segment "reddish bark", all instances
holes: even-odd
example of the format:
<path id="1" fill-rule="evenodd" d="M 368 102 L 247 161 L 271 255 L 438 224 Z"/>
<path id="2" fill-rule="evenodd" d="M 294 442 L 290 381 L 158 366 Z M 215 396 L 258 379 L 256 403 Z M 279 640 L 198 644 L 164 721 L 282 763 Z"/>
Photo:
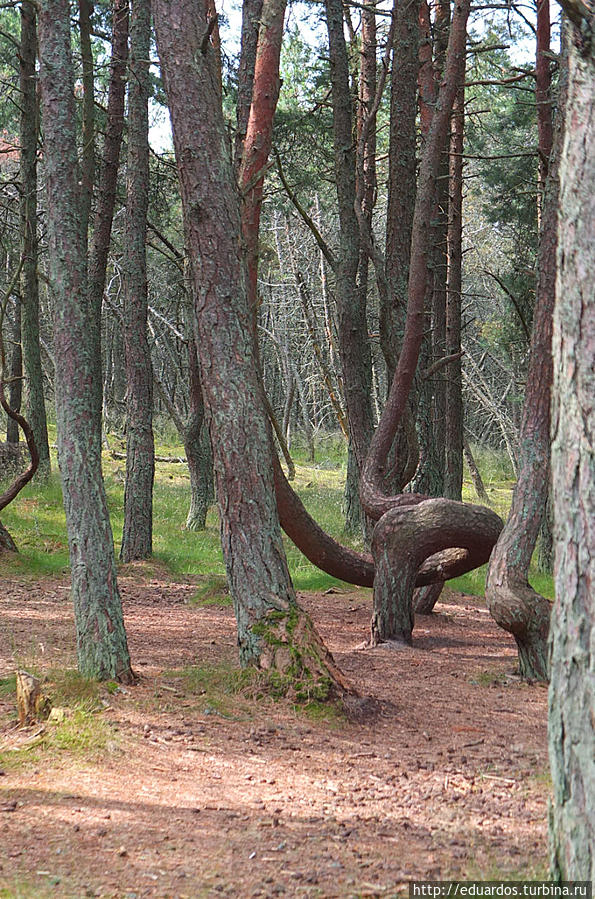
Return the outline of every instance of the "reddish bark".
<path id="1" fill-rule="evenodd" d="M 419 11 L 419 76 L 418 74 L 420 120 L 422 139 L 426 140 L 429 133 L 437 95 L 437 83 L 434 75 L 433 54 L 431 31 L 430 12 L 427 0 L 421 0 Z"/>
<path id="2" fill-rule="evenodd" d="M 539 183 L 540 193 L 544 191 L 553 140 L 553 123 L 552 118 L 550 62 L 548 56 L 550 48 L 550 7 L 549 0 L 537 0 L 537 36 L 535 77 L 536 81 L 536 95 L 539 159 Z"/>
<path id="3" fill-rule="evenodd" d="M 377 522 L 372 548 L 376 564 L 374 595 L 373 642 L 389 640 L 409 640 L 413 589 L 418 582 L 417 573 L 424 560 L 446 551 L 448 561 L 442 578 L 452 577 L 451 569 L 459 567 L 469 570 L 487 559 L 502 525 L 497 515 L 486 509 L 477 511 L 472 507 L 446 500 L 424 502 L 426 497 L 414 494 L 387 497 L 383 493 L 383 481 L 388 454 L 398 425 L 403 418 L 413 381 L 424 334 L 425 318 L 425 302 L 428 286 L 428 256 L 430 252 L 436 183 L 453 103 L 460 82 L 465 58 L 466 26 L 470 5 L 469 0 L 459 0 L 455 5 L 444 75 L 422 157 L 413 223 L 406 326 L 402 349 L 386 406 L 371 445 L 363 474 L 361 488 L 362 504 L 366 512 Z M 408 542 L 419 547 L 419 552 L 408 547 Z M 409 518 L 413 531 L 407 530 Z M 449 522 L 448 507 L 453 516 Z"/>
<path id="4" fill-rule="evenodd" d="M 462 212 L 463 196 L 464 103 L 465 99 L 464 85 L 461 84 L 456 97 L 451 122 L 449 190 L 448 255 L 446 308 L 446 356 L 458 356 L 446 368 L 446 397 L 444 480 L 444 495 L 450 499 L 461 500 L 463 473 L 463 417 L 461 353 L 461 300 L 462 296 L 463 226 Z"/>
<path id="5" fill-rule="evenodd" d="M 231 161 L 227 154 L 226 132 L 218 92 L 218 79 L 213 51 L 204 45 L 205 17 L 195 0 L 154 0 L 155 24 L 163 77 L 170 110 L 187 240 L 194 284 L 195 320 L 204 401 L 214 454 L 223 553 L 236 615 L 241 662 L 273 670 L 285 677 L 302 701 L 313 690 L 320 699 L 347 692 L 345 684 L 309 620 L 297 604 L 284 553 L 275 500 L 270 432 L 262 401 L 251 322 L 253 310 L 249 307 L 240 246 L 240 214 Z M 299 690 L 300 681 L 308 681 L 304 691 Z"/>
<path id="6" fill-rule="evenodd" d="M 407 317 L 403 345 L 386 406 L 371 444 L 362 479 L 361 492 L 363 505 L 367 513 L 377 521 L 392 504 L 404 505 L 407 497 L 386 498 L 382 491 L 385 463 L 393 441 L 397 427 L 403 416 L 415 373 L 425 325 L 425 301 L 428 278 L 429 239 L 434 208 L 435 185 L 453 103 L 460 80 L 461 67 L 465 57 L 466 27 L 470 4 L 468 0 L 458 0 L 455 7 L 444 76 L 421 162 L 413 225 L 409 276 Z M 420 501 L 411 495 L 411 502 Z"/>
<path id="7" fill-rule="evenodd" d="M 237 176 L 242 160 L 244 142 L 246 135 L 252 100 L 252 95 L 260 19 L 262 7 L 262 0 L 245 0 L 242 4 L 242 18 L 241 49 L 238 73 L 238 93 L 236 105 L 236 117 L 237 121 L 234 150 L 234 169 Z"/>
<path id="8" fill-rule="evenodd" d="M 373 428 L 371 401 L 371 358 L 367 332 L 366 309 L 357 288 L 357 275 L 360 259 L 360 231 L 355 209 L 356 191 L 355 179 L 356 165 L 355 147 L 353 137 L 352 96 L 350 91 L 348 59 L 343 24 L 343 8 L 340 0 L 326 0 L 326 14 L 329 43 L 330 69 L 333 115 L 334 165 L 340 227 L 339 246 L 335 270 L 338 319 L 339 348 L 350 437 L 358 467 L 361 472 L 367 452 Z"/>
<path id="9" fill-rule="evenodd" d="M 425 560 L 435 554 L 454 546 L 464 551 L 464 563 L 469 571 L 487 562 L 501 528 L 501 521 L 497 515 L 485 507 L 468 505 L 444 499 L 428 499 L 412 508 L 394 508 L 385 514 L 375 528 L 372 549 L 376 564 L 376 577 L 374 587 L 374 611 L 372 621 L 372 644 L 393 641 L 410 643 L 413 626 L 413 591 L 418 581 L 418 573 Z"/>
<path id="10" fill-rule="evenodd" d="M 257 307 L 258 247 L 259 230 L 265 172 L 272 144 L 272 128 L 280 87 L 279 68 L 286 0 L 263 0 L 255 62 L 251 104 L 239 175 L 239 183 L 242 194 L 242 206 L 241 210 L 242 232 L 246 262 L 249 304 L 254 313 Z"/>

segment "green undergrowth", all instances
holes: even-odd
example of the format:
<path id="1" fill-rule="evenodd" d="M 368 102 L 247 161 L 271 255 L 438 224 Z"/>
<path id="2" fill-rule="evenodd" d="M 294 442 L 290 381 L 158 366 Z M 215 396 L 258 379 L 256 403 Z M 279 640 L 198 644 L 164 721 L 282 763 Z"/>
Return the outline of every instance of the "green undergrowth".
<path id="1" fill-rule="evenodd" d="M 40 677 L 42 691 L 50 699 L 53 711 L 48 720 L 24 731 L 10 731 L 0 748 L 0 768 L 8 769 L 41 764 L 51 758 L 62 756 L 68 757 L 71 763 L 77 759 L 87 761 L 115 748 L 116 743 L 114 730 L 104 718 L 105 706 L 101 694 L 110 692 L 110 684 L 101 684 L 83 677 L 75 670 L 50 670 L 42 676 L 34 670 L 29 669 L 32 674 Z M 14 701 L 0 718 L 0 724 L 9 726 L 16 722 L 16 693 L 15 676 L 0 679 L 0 696 L 6 699 L 14 696 Z M 10 734 L 16 739 L 11 741 Z"/>
<path id="2" fill-rule="evenodd" d="M 253 721 L 267 716 L 267 710 L 284 702 L 288 712 L 306 717 L 314 722 L 319 721 L 337 725 L 346 720 L 344 713 L 336 703 L 326 701 L 326 697 L 304 696 L 301 702 L 288 698 L 289 684 L 274 672 L 266 672 L 252 668 L 240 668 L 225 662 L 208 665 L 187 667 L 163 672 L 162 680 L 156 680 L 155 691 L 157 698 L 162 698 L 162 684 L 175 689 L 187 700 L 194 700 L 197 710 L 204 714 L 210 714 L 230 720 Z"/>
<path id="3" fill-rule="evenodd" d="M 62 884 L 62 878 L 49 876 L 45 876 L 46 884 L 41 885 L 39 877 L 35 878 L 29 877 L 11 877 L 9 881 L 0 886 L 0 899 L 48 899 L 57 895 L 56 888 Z M 60 896 L 76 896 L 76 892 L 62 893 L 61 891 Z"/>
<path id="4" fill-rule="evenodd" d="M 197 578 L 196 605 L 222 605 L 229 602 L 229 595 L 218 586 L 224 583 L 225 571 L 221 553 L 218 520 L 215 506 L 210 509 L 205 530 L 199 533 L 185 529 L 190 487 L 187 465 L 173 462 L 157 462 L 154 495 L 154 564 L 167 570 L 172 578 Z M 34 479 L 2 513 L 2 522 L 12 534 L 19 548 L 18 555 L 4 553 L 0 558 L 0 576 L 30 578 L 65 575 L 69 564 L 68 547 L 60 483 L 54 458 L 52 475 L 45 485 Z M 314 462 L 308 460 L 307 448 L 296 439 L 292 447 L 296 465 L 296 478 L 293 484 L 309 512 L 324 529 L 338 540 L 358 550 L 364 549 L 361 540 L 345 536 L 342 506 L 346 459 L 345 444 L 342 438 L 333 435 L 318 442 Z M 513 482 L 509 462 L 501 454 L 475 448 L 475 455 L 482 471 L 492 508 L 505 518 L 510 502 Z M 125 462 L 104 451 L 103 462 L 107 496 L 117 555 L 120 548 L 123 520 Z M 298 591 L 320 592 L 334 587 L 351 588 L 313 566 L 286 537 L 285 546 L 292 579 Z M 452 589 L 476 595 L 484 595 L 485 567 L 450 582 Z M 156 440 L 158 456 L 178 458 L 184 455 L 180 444 L 166 441 L 166 434 Z M 535 572 L 530 581 L 542 595 L 553 598 L 552 578 Z M 464 487 L 464 500 L 478 502 L 467 472 Z M 110 447 L 120 452 L 123 448 L 121 438 L 110 437 Z"/>

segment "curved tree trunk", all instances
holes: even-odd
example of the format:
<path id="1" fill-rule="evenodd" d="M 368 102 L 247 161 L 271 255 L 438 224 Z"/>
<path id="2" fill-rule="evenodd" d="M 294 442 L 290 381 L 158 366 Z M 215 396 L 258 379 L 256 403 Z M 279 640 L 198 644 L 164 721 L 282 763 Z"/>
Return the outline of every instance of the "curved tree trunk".
<path id="1" fill-rule="evenodd" d="M 594 643 L 595 623 L 595 452 L 595 370 L 592 363 L 595 340 L 595 300 L 593 290 L 595 214 L 595 47 L 595 13 L 583 4 L 564 2 L 562 6 L 574 23 L 570 30 L 568 97 L 566 105 L 567 129 L 560 164 L 560 195 L 557 278 L 553 344 L 554 365 L 552 470 L 556 553 L 556 600 L 552 615 L 550 692 L 549 697 L 549 745 L 553 787 L 550 829 L 552 875 L 555 880 L 595 880 L 595 647 Z"/>
<path id="2" fill-rule="evenodd" d="M 374 533 L 372 547 L 376 568 L 372 625 L 372 643 L 397 642 L 410 643 L 413 626 L 413 593 L 421 566 L 430 556 L 454 546 L 465 551 L 465 561 L 470 571 L 486 562 L 503 524 L 500 518 L 489 509 L 439 498 L 425 500 L 414 507 L 394 508 L 385 514 L 377 524 Z"/>
<path id="3" fill-rule="evenodd" d="M 431 557 L 453 550 L 458 561 L 431 565 L 435 579 L 451 577 L 452 567 L 465 567 L 469 570 L 487 559 L 501 527 L 501 520 L 488 509 L 476 514 L 459 503 L 442 499 L 440 507 L 429 505 L 425 497 L 418 494 L 387 496 L 382 492 L 387 457 L 397 428 L 405 413 L 408 396 L 412 387 L 425 329 L 425 302 L 428 290 L 431 223 L 434 210 L 435 187 L 452 107 L 464 70 L 468 0 L 460 0 L 455 5 L 444 75 L 423 153 L 412 230 L 411 259 L 409 271 L 407 316 L 402 349 L 386 406 L 370 448 L 361 483 L 362 504 L 367 513 L 378 522 L 373 537 L 373 553 L 376 564 L 372 642 L 388 640 L 411 640 L 413 592 L 420 567 Z M 406 532 L 408 515 L 418 548 L 410 549 L 400 535 Z M 438 509 L 441 517 L 435 519 L 423 511 Z M 452 510 L 452 531 L 449 526 L 447 508 Z M 470 532 L 465 533 L 465 521 Z"/>
<path id="4" fill-rule="evenodd" d="M 520 436 L 519 476 L 515 488 L 509 517 L 492 555 L 486 581 L 486 601 L 491 614 L 498 625 L 513 634 L 518 647 L 520 671 L 523 677 L 548 680 L 548 655 L 547 646 L 551 607 L 549 602 L 533 590 L 528 583 L 529 566 L 548 500 L 550 467 L 550 399 L 553 374 L 552 359 L 552 318 L 555 300 L 558 196 L 558 160 L 564 124 L 565 78 L 563 55 L 562 60 L 561 103 L 556 125 L 557 143 L 550 165 L 542 219 L 538 263 L 538 278 L 530 360 Z"/>

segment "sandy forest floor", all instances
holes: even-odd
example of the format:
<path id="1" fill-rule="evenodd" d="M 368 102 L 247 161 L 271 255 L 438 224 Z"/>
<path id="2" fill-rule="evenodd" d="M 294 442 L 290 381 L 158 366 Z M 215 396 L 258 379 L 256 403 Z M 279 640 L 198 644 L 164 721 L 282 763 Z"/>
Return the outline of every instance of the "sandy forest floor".
<path id="1" fill-rule="evenodd" d="M 418 618 L 411 649 L 361 649 L 369 628 L 371 597 L 369 590 L 302 596 L 339 665 L 363 695 L 376 698 L 376 713 L 364 722 L 314 718 L 283 701 L 257 700 L 249 689 L 227 694 L 224 687 L 237 680 L 234 618 L 229 605 L 191 605 L 196 585 L 174 584 L 133 571 L 121 579 L 128 635 L 139 685 L 121 690 L 102 688 L 92 713 L 102 738 L 85 752 L 57 739 L 60 723 L 23 732 L 15 729 L 14 697 L 5 691 L 0 697 L 0 749 L 8 759 L 0 773 L 0 897 L 123 897 L 376 897 L 403 894 L 410 879 L 545 877 L 546 867 L 546 809 L 548 789 L 546 746 L 546 689 L 518 681 L 513 642 L 493 624 L 480 599 L 449 593 L 431 618 Z M 4 579 L 0 597 L 0 678 L 14 674 L 15 664 L 48 670 L 50 695 L 53 669 L 73 666 L 73 627 L 66 580 L 25 583 Z"/>

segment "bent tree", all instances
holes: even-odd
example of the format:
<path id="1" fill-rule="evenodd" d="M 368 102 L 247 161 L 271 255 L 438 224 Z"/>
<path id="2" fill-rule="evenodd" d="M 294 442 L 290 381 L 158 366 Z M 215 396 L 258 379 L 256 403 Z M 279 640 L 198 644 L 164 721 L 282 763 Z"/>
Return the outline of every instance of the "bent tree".
<path id="1" fill-rule="evenodd" d="M 277 676 L 286 677 L 301 698 L 344 692 L 345 685 L 307 615 L 299 608 L 286 563 L 274 493 L 272 452 L 258 378 L 240 240 L 239 196 L 235 184 L 222 111 L 216 56 L 209 38 L 211 30 L 204 7 L 195 0 L 154 0 L 153 8 L 160 61 L 170 111 L 182 201 L 186 237 L 194 285 L 195 323 L 206 414 L 212 442 L 221 526 L 221 539 L 228 581 L 236 615 L 241 664 L 274 670 Z"/>
<path id="2" fill-rule="evenodd" d="M 558 260 L 553 345 L 554 371 L 552 437 L 552 459 L 556 564 L 556 595 L 551 628 L 551 675 L 549 701 L 549 744 L 553 786 L 553 800 L 550 825 L 552 873 L 557 880 L 591 880 L 595 879 L 595 646 L 593 638 L 595 631 L 595 456 L 593 452 L 595 437 L 595 371 L 592 364 L 595 344 L 595 300 L 592 275 L 595 265 L 595 157 L 592 151 L 595 134 L 595 13 L 582 3 L 564 2 L 563 7 L 571 19 L 566 133 L 560 164 L 560 195 Z"/>
<path id="3" fill-rule="evenodd" d="M 92 389 L 94 370 L 94 350 L 93 311 L 87 294 L 85 241 L 81 226 L 81 200 L 75 129 L 74 90 L 70 37 L 69 4 L 64 0 L 45 0 L 40 5 L 40 77 L 45 148 L 44 156 L 47 182 L 50 280 L 53 303 L 57 441 L 69 543 L 79 671 L 87 676 L 129 682 L 133 680 L 117 583 L 113 541 L 101 468 L 100 414 L 96 407 L 97 391 Z"/>
<path id="4" fill-rule="evenodd" d="M 469 0 L 457 0 L 454 9 L 443 78 L 421 160 L 412 229 L 411 258 L 409 271 L 407 315 L 402 348 L 385 409 L 371 443 L 360 486 L 363 509 L 376 523 L 372 546 L 376 570 L 374 586 L 373 642 L 410 641 L 413 622 L 413 590 L 416 584 L 445 580 L 486 561 L 501 529 L 501 520 L 492 510 L 444 499 L 431 499 L 419 494 L 385 495 L 383 488 L 386 462 L 399 424 L 403 419 L 414 378 L 425 329 L 425 306 L 428 278 L 428 257 L 436 184 L 453 104 L 464 67 Z"/>

